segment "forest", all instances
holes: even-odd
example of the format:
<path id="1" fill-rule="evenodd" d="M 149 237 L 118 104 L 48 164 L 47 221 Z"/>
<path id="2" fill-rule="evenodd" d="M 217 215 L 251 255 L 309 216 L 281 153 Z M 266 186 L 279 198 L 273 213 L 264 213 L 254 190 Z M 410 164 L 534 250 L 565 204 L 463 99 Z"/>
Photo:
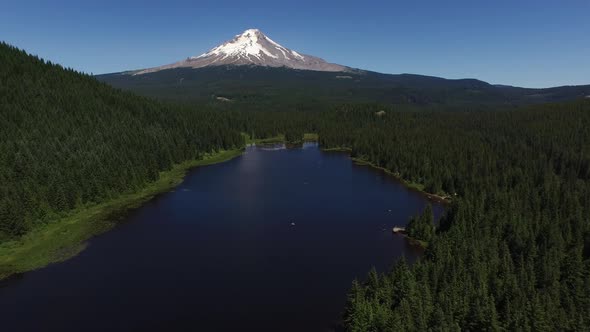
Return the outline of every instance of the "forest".
<path id="1" fill-rule="evenodd" d="M 415 237 L 428 243 L 424 256 L 412 265 L 401 259 L 387 272 L 370 271 L 365 279 L 353 281 L 343 316 L 343 327 L 349 331 L 438 331 L 473 330 L 574 331 L 587 330 L 590 325 L 590 129 L 590 99 L 480 112 L 472 107 L 451 111 L 367 102 L 327 103 L 312 109 L 282 111 L 278 106 L 265 104 L 242 112 L 228 103 L 178 104 L 158 101 L 113 88 L 89 76 L 50 63 L 3 43 L 0 47 L 0 166 L 0 241 L 13 241 L 46 223 L 57 222 L 62 214 L 137 190 L 158 178 L 158 173 L 186 160 L 197 159 L 210 152 L 244 147 L 244 133 L 260 138 L 286 133 L 294 142 L 305 133 L 317 133 L 321 148 L 349 148 L 352 157 L 386 169 L 405 181 L 419 184 L 424 191 L 450 197 L 449 209 L 433 228 L 423 227 L 433 219 L 428 211 L 412 220 Z"/>
<path id="2" fill-rule="evenodd" d="M 406 179 L 424 184 L 427 191 L 449 193 L 453 202 L 432 236 L 429 232 L 417 232 L 431 237 L 424 258 L 410 266 L 402 259 L 387 273 L 370 272 L 366 280 L 353 283 L 345 315 L 346 328 L 351 331 L 475 330 L 572 331 L 587 330 L 590 323 L 590 108 L 589 100 L 568 103 L 533 106 L 513 111 L 481 113 L 389 113 L 379 117 L 363 110 L 344 109 L 334 115 L 346 120 L 326 131 L 320 130 L 320 142 L 325 146 L 344 146 L 352 148 L 352 154 L 389 170 Z"/>
<path id="3" fill-rule="evenodd" d="M 424 257 L 412 266 L 400 259 L 386 274 L 371 270 L 366 279 L 353 282 L 344 316 L 345 328 L 350 331 L 499 330 L 550 331 L 585 331 L 590 323 L 590 120 L 590 100 L 580 100 L 567 103 L 529 106 L 509 111 L 479 112 L 410 112 L 392 107 L 384 111 L 375 105 L 342 105 L 337 110 L 305 115 L 302 123 L 288 122 L 295 126 L 309 124 L 304 130 L 317 130 L 321 147 L 350 148 L 352 157 L 383 167 L 408 182 L 423 184 L 424 191 L 450 197 L 451 203 L 435 230 L 425 226 L 433 219 L 429 211 L 410 220 L 410 235 L 429 243 Z"/>
<path id="4" fill-rule="evenodd" d="M 136 190 L 157 178 L 159 171 L 170 169 L 173 164 L 187 160 L 200 158 L 204 153 L 243 146 L 244 142 L 239 132 L 232 128 L 224 114 L 203 109 L 199 112 L 178 106 L 164 104 L 112 88 L 90 77 L 39 59 L 3 43 L 0 48 L 0 181 L 0 240 L 24 234 L 39 224 L 58 219 L 61 213 L 112 198 L 122 193 Z"/>

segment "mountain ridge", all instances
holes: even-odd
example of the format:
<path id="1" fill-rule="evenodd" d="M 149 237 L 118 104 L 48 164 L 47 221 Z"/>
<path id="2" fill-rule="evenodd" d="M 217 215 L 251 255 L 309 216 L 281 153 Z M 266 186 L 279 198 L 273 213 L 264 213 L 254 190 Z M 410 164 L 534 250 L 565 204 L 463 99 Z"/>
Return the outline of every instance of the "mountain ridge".
<path id="1" fill-rule="evenodd" d="M 115 87 L 133 91 L 142 95 L 171 101 L 192 102 L 214 101 L 217 95 L 256 106 L 283 107 L 305 104 L 309 104 L 311 108 L 324 103 L 374 102 L 394 105 L 407 104 L 421 106 L 505 106 L 565 101 L 584 97 L 590 94 L 590 85 L 541 89 L 498 87 L 478 79 L 449 79 L 432 76 L 409 74 L 386 74 L 368 71 L 352 70 L 346 73 L 299 70 L 282 67 L 269 67 L 250 65 L 227 65 L 198 68 L 175 68 L 139 75 L 120 73 L 97 75 L 97 79 Z"/>

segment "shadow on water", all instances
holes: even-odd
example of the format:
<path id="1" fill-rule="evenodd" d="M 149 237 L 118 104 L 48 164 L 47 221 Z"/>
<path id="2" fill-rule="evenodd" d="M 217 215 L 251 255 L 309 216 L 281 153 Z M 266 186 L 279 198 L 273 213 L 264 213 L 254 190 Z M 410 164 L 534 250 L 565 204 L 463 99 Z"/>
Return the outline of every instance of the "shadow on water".
<path id="1" fill-rule="evenodd" d="M 13 274 L 6 278 L 0 280 L 0 288 L 2 288 L 12 286 L 19 282 L 20 282 L 25 278 L 25 274 L 23 273 L 16 273 L 18 274 Z"/>

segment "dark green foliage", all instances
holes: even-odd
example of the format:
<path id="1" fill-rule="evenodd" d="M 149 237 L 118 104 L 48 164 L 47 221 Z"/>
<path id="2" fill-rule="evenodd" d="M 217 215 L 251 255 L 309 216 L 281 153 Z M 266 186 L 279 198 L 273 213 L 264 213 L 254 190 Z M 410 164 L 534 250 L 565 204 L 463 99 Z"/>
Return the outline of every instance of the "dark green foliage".
<path id="1" fill-rule="evenodd" d="M 289 143 L 301 143 L 303 139 L 303 133 L 295 130 L 290 129 L 285 132 L 285 141 Z"/>
<path id="2" fill-rule="evenodd" d="M 169 169 L 174 163 L 197 158 L 210 151 L 244 145 L 239 131 L 232 130 L 227 112 L 195 111 L 163 104 L 114 89 L 90 77 L 46 62 L 5 44 L 0 45 L 0 239 L 22 235 L 39 223 L 54 220 L 60 213 L 92 203 L 101 202 L 126 192 L 131 192 L 158 178 L 160 171 Z"/>
<path id="3" fill-rule="evenodd" d="M 428 205 L 425 211 L 420 215 L 416 217 L 410 219 L 407 225 L 406 229 L 408 236 L 415 239 L 427 242 L 429 242 L 434 234 L 434 218 L 432 209 L 432 205 Z"/>
<path id="4" fill-rule="evenodd" d="M 363 284 L 354 283 L 345 314 L 345 327 L 351 331 L 495 330 L 566 331 L 588 330 L 590 323 L 590 261 L 589 257 L 590 203 L 590 100 L 563 104 L 551 104 L 504 112 L 478 113 L 387 112 L 386 116 L 375 118 L 372 111 L 362 111 L 352 107 L 330 115 L 341 120 L 318 130 L 323 146 L 351 146 L 352 154 L 391 171 L 413 182 L 422 183 L 436 191 L 440 180 L 440 190 L 452 194 L 453 201 L 421 260 L 410 267 L 401 261 L 390 272 L 377 278 L 372 271 Z M 407 230 L 415 237 L 425 239 L 430 235 L 420 227 L 430 223 L 431 218 L 428 213 L 412 220 Z M 374 294 L 389 294 L 378 300 Z"/>

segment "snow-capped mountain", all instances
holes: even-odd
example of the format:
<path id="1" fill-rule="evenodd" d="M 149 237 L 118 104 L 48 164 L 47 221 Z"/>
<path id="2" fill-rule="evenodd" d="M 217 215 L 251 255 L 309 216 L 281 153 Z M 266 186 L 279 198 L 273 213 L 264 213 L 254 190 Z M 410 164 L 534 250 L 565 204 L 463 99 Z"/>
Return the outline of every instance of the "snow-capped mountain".
<path id="1" fill-rule="evenodd" d="M 135 75 L 145 74 L 162 70 L 182 67 L 197 68 L 210 66 L 231 65 L 252 65 L 274 67 L 284 67 L 296 69 L 307 70 L 337 72 L 351 70 L 348 67 L 335 64 L 329 63 L 320 58 L 302 54 L 284 47 L 274 41 L 257 29 L 249 29 L 240 34 L 235 36 L 235 38 L 220 45 L 201 55 L 190 57 L 186 59 L 172 64 L 142 70 L 132 73 Z"/>

